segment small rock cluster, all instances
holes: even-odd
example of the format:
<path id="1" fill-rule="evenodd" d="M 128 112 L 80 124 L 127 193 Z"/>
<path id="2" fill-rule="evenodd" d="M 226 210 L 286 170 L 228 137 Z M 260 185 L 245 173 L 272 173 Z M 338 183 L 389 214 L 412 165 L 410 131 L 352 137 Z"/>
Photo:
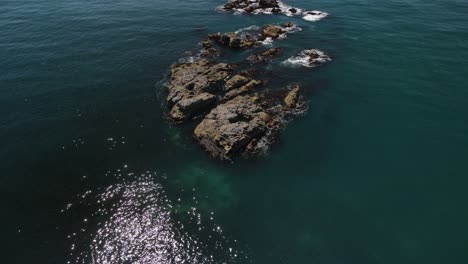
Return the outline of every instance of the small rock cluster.
<path id="1" fill-rule="evenodd" d="M 168 92 L 167 103 L 170 110 L 169 117 L 176 122 L 182 122 L 195 119 L 201 120 L 194 130 L 194 137 L 203 148 L 215 158 L 222 159 L 230 159 L 236 156 L 253 156 L 266 150 L 283 127 L 285 118 L 305 110 L 305 106 L 300 100 L 299 87 L 273 92 L 268 92 L 262 88 L 265 82 L 251 77 L 248 72 L 236 72 L 233 66 L 225 63 L 213 63 L 203 58 L 194 62 L 174 64 L 171 68 L 171 77 L 168 84 Z"/>
<path id="2" fill-rule="evenodd" d="M 200 56 L 209 59 L 213 59 L 221 55 L 221 50 L 216 47 L 225 47 L 233 49 L 247 49 L 261 46 L 263 42 L 267 40 L 272 41 L 286 37 L 287 33 L 294 32 L 298 27 L 294 24 L 289 22 L 281 25 L 264 25 L 257 34 L 243 34 L 234 32 L 210 34 L 201 42 L 202 48 L 200 52 Z"/>
<path id="3" fill-rule="evenodd" d="M 248 13 L 251 13 L 255 11 L 255 10 L 262 9 L 272 8 L 272 12 L 275 13 L 280 13 L 281 11 L 279 3 L 279 1 L 275 0 L 257 0 L 253 1 L 249 0 L 234 0 L 226 3 L 223 8 L 226 10 L 243 10 Z"/>
<path id="4" fill-rule="evenodd" d="M 232 32 L 211 34 L 201 41 L 201 48 L 198 58 L 189 62 L 176 63 L 171 66 L 170 77 L 167 83 L 168 92 L 167 96 L 168 116 L 175 123 L 196 122 L 196 126 L 193 132 L 193 136 L 200 146 L 214 158 L 222 160 L 229 160 L 236 157 L 251 157 L 265 152 L 269 147 L 275 141 L 288 120 L 297 115 L 305 112 L 306 108 L 299 85 L 293 84 L 281 89 L 267 89 L 268 81 L 259 76 L 257 67 L 272 61 L 276 57 L 282 54 L 282 48 L 275 47 L 251 52 L 244 62 L 252 68 L 240 69 L 238 65 L 218 61 L 224 49 L 242 50 L 258 48 L 267 40 L 272 41 L 283 38 L 298 27 L 292 23 L 286 23 L 281 25 L 265 25 L 253 33 Z M 259 7 L 274 8 L 279 4 L 274 0 L 257 0 Z M 309 56 L 311 60 L 316 59 L 315 52 L 309 51 L 301 55 Z M 252 1 L 232 1 L 230 5 L 239 5 L 243 3 L 252 3 Z"/>
<path id="5" fill-rule="evenodd" d="M 289 6 L 278 0 L 229 0 L 222 8 L 222 10 L 227 11 L 232 11 L 251 14 L 283 14 L 289 16 L 302 16 L 303 19 L 309 21 L 317 21 L 324 18 L 328 16 L 328 13 L 315 10 L 313 11 L 307 11 L 300 8 L 293 7 Z"/>

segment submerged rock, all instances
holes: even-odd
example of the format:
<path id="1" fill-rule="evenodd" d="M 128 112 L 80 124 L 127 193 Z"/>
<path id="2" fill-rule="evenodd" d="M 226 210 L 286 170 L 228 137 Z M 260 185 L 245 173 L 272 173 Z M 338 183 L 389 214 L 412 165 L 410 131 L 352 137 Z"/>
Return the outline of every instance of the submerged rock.
<path id="1" fill-rule="evenodd" d="M 208 36 L 208 39 L 222 46 L 226 46 L 232 48 L 248 48 L 252 47 L 256 45 L 256 40 L 252 38 L 252 37 L 248 35 L 242 36 L 239 35 L 234 32 L 229 32 L 231 33 L 223 33 L 225 34 L 219 33 L 213 34 Z"/>

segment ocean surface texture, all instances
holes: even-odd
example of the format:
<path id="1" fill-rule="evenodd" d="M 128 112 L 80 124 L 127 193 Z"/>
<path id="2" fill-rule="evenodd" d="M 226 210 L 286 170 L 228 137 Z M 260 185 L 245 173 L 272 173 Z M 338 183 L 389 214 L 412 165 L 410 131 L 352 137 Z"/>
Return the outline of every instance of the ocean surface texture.
<path id="1" fill-rule="evenodd" d="M 147 263 L 358 264 L 468 264 L 468 45 L 468 2 L 464 0 L 396 0 L 380 1 L 358 0 L 283 0 L 286 5 L 326 12 L 330 15 L 318 21 L 313 17 L 259 14 L 254 15 L 217 12 L 224 0 L 0 0 L 0 7 L 0 253 L 0 263 L 123 263 Z M 251 26 L 289 21 L 297 24 L 303 29 L 272 45 L 284 47 L 285 53 L 267 67 L 278 80 L 296 80 L 303 85 L 309 101 L 309 113 L 291 123 L 267 155 L 256 160 L 227 162 L 214 161 L 193 142 L 189 127 L 172 125 L 166 118 L 164 83 L 171 63 L 194 55 L 199 41 L 209 33 L 234 31 Z M 320 68 L 290 67 L 282 62 L 304 49 L 320 49 L 332 59 Z"/>

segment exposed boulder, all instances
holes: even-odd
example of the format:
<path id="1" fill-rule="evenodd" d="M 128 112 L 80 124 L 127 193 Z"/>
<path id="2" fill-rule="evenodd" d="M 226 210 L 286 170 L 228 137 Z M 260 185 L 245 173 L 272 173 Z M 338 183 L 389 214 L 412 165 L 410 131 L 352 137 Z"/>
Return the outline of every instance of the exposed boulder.
<path id="1" fill-rule="evenodd" d="M 233 32 L 229 32 L 231 33 L 223 33 L 225 34 L 220 33 L 212 34 L 208 36 L 209 40 L 213 41 L 222 46 L 226 46 L 230 48 L 249 48 L 255 46 L 257 41 L 252 36 L 248 35 L 241 36 Z"/>
<path id="2" fill-rule="evenodd" d="M 287 33 L 281 26 L 275 25 L 265 25 L 261 30 L 259 40 L 264 40 L 267 38 L 275 39 L 279 38 L 282 34 Z"/>
<path id="3" fill-rule="evenodd" d="M 234 76 L 226 82 L 225 86 L 227 91 L 235 89 L 249 82 L 250 80 L 250 79 L 245 77 L 245 76 L 240 75 L 236 75 Z"/>
<path id="4" fill-rule="evenodd" d="M 225 103 L 218 106 L 210 112 L 200 124 L 195 128 L 194 133 L 195 138 L 205 150 L 209 152 L 213 157 L 221 159 L 228 159 L 237 154 L 242 153 L 252 140 L 261 138 L 268 129 L 268 125 L 272 118 L 256 101 L 257 97 L 250 95 L 239 96 Z"/>
<path id="5" fill-rule="evenodd" d="M 200 57 L 208 59 L 213 59 L 220 56 L 221 55 L 221 51 L 215 47 L 213 41 L 208 38 L 205 38 L 200 44 L 202 48 L 201 47 L 200 53 Z"/>
<path id="6" fill-rule="evenodd" d="M 287 95 L 284 100 L 285 106 L 289 108 L 296 108 L 299 100 L 299 95 L 300 87 L 297 85 L 291 89 Z"/>
<path id="7" fill-rule="evenodd" d="M 251 63 L 251 64 L 268 62 L 272 60 L 273 58 L 274 57 L 280 54 L 282 50 L 281 48 L 272 48 L 254 54 L 248 57 L 247 60 L 247 61 Z"/>
<path id="8" fill-rule="evenodd" d="M 224 97 L 223 99 L 225 100 L 229 100 L 236 97 L 237 96 L 245 94 L 254 92 L 256 87 L 262 85 L 262 81 L 256 80 L 252 80 L 250 81 L 244 85 L 236 89 L 233 89 L 227 92 Z"/>
<path id="9" fill-rule="evenodd" d="M 216 96 L 208 93 L 201 93 L 201 94 L 185 99 L 179 101 L 172 109 L 170 113 L 170 117 L 175 121 L 181 121 L 186 120 L 204 111 L 208 110 L 212 107 L 216 100 Z"/>
<path id="10" fill-rule="evenodd" d="M 209 93 L 216 93 L 220 90 L 225 79 L 230 76 L 233 70 L 231 66 L 225 63 L 213 64 L 203 59 L 192 63 L 181 63 L 173 65 L 171 69 L 171 76 L 168 85 L 168 95 L 167 100 L 170 110 L 170 115 L 174 120 L 179 121 L 189 118 L 197 114 L 196 112 L 203 109 L 208 105 L 212 104 L 213 98 Z"/>

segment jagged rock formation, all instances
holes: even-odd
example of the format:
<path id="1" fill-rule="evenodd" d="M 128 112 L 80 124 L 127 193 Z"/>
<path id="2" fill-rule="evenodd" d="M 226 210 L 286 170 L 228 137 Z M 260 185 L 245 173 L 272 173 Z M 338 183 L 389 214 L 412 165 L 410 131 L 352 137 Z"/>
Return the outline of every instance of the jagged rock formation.
<path id="1" fill-rule="evenodd" d="M 260 42 L 266 39 L 278 39 L 288 33 L 295 25 L 291 23 L 281 25 L 267 25 L 260 28 L 255 34 L 223 33 L 218 33 L 210 35 L 201 42 L 200 58 L 192 62 L 178 63 L 171 66 L 170 78 L 167 84 L 168 89 L 167 102 L 169 118 L 177 123 L 195 120 L 197 124 L 193 134 L 194 138 L 212 157 L 223 160 L 241 156 L 250 157 L 266 151 L 270 145 L 274 142 L 285 125 L 285 121 L 298 114 L 304 112 L 306 108 L 302 98 L 299 85 L 288 88 L 270 90 L 266 89 L 267 81 L 259 77 L 258 67 L 239 69 L 239 65 L 215 61 L 223 49 L 247 49 L 256 48 Z M 250 65 L 258 63 L 266 63 L 282 53 L 282 48 L 272 48 L 254 52 L 246 59 Z M 262 1 L 263 4 L 273 5 L 275 1 Z"/>
<path id="2" fill-rule="evenodd" d="M 251 64 L 262 63 L 270 62 L 275 56 L 279 55 L 282 51 L 282 49 L 280 48 L 273 48 L 258 52 L 252 55 L 247 58 L 247 61 L 251 63 Z"/>

